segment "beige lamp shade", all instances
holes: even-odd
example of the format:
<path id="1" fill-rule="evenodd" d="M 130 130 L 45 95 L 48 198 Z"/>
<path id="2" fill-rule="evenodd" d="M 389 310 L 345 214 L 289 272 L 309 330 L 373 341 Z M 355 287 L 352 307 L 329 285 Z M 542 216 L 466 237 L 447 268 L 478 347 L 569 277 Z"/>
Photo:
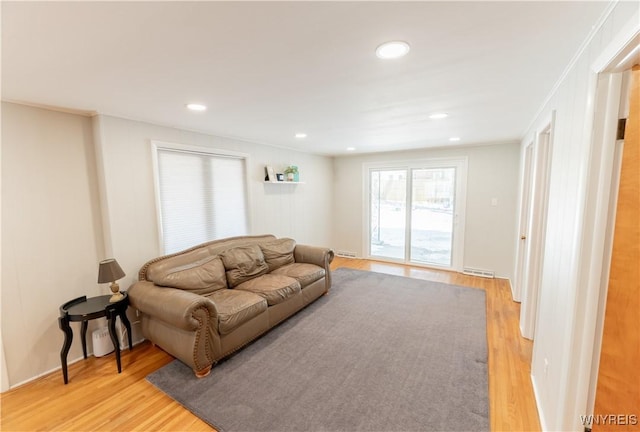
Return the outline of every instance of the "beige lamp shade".
<path id="1" fill-rule="evenodd" d="M 125 276 L 124 272 L 115 259 L 105 259 L 99 263 L 99 268 L 98 283 L 106 283 L 113 282 Z"/>
<path id="2" fill-rule="evenodd" d="M 99 263 L 99 268 L 98 283 L 106 283 L 110 282 L 110 288 L 113 294 L 109 301 L 112 302 L 119 302 L 124 296 L 120 293 L 118 284 L 116 281 L 126 275 L 115 259 L 111 259 L 104 260 Z"/>

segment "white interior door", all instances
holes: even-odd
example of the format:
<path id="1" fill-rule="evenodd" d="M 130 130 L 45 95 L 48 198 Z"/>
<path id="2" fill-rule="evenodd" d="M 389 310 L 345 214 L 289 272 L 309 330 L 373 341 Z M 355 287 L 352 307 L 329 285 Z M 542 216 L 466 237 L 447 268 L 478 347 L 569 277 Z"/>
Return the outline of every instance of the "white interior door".
<path id="1" fill-rule="evenodd" d="M 529 234 L 531 217 L 530 217 L 532 194 L 531 195 L 532 183 L 532 165 L 534 144 L 532 142 L 525 148 L 523 187 L 520 216 L 519 233 L 519 239 L 515 280 L 512 293 L 514 301 L 520 302 L 523 290 L 523 286 L 526 282 L 529 259 L 529 250 L 527 238 Z"/>
<path id="2" fill-rule="evenodd" d="M 525 234 L 528 242 L 524 244 L 527 260 L 525 274 L 526 276 L 523 281 L 522 302 L 520 321 L 520 327 L 522 336 L 529 339 L 534 339 L 535 327 L 538 309 L 538 299 L 542 273 L 545 245 L 551 164 L 554 117 L 554 113 L 550 121 L 537 136 L 537 141 L 534 153 L 533 181 L 531 193 L 532 194 L 530 214 L 529 232 Z"/>

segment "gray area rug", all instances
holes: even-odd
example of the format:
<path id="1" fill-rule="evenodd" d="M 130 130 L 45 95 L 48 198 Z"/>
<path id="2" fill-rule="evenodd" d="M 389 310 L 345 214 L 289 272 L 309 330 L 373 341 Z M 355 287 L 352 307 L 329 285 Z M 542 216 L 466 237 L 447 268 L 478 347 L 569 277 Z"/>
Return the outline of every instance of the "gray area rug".
<path id="1" fill-rule="evenodd" d="M 342 268 L 333 272 L 333 287 L 329 295 L 321 298 L 236 354 L 216 365 L 208 377 L 197 380 L 190 368 L 176 360 L 148 376 L 149 381 L 210 425 L 221 431 L 470 431 L 489 430 L 485 292 L 481 290 L 376 273 Z"/>

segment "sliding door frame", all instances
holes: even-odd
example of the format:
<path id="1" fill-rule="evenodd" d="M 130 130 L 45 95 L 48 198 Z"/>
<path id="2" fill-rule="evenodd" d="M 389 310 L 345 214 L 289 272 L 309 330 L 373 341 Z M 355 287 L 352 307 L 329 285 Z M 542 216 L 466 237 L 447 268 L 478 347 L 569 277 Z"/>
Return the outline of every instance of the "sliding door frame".
<path id="1" fill-rule="evenodd" d="M 452 157 L 450 158 L 434 158 L 415 160 L 405 160 L 382 162 L 363 163 L 363 189 L 365 196 L 363 200 L 363 248 L 366 258 L 384 261 L 410 264 L 416 266 L 456 271 L 461 272 L 463 268 L 465 223 L 466 217 L 466 198 L 468 157 Z M 452 249 L 451 266 L 441 266 L 434 264 L 410 261 L 411 240 L 410 231 L 410 207 L 412 195 L 412 183 L 411 178 L 413 169 L 433 169 L 435 168 L 456 168 L 455 189 L 455 212 L 453 216 Z M 405 234 L 405 258 L 401 260 L 371 255 L 371 195 L 370 172 L 376 170 L 407 170 L 406 193 L 407 200 Z"/>

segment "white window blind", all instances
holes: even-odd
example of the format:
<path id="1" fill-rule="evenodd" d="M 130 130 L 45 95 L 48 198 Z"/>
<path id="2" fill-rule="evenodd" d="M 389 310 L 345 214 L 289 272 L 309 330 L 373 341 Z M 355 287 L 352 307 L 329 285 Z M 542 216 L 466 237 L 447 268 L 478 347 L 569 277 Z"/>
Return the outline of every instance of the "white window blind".
<path id="1" fill-rule="evenodd" d="M 157 147 L 157 178 L 163 252 L 167 254 L 179 251 L 213 239 L 247 234 L 247 208 L 245 162 L 243 158 L 210 153 L 163 148 Z"/>

